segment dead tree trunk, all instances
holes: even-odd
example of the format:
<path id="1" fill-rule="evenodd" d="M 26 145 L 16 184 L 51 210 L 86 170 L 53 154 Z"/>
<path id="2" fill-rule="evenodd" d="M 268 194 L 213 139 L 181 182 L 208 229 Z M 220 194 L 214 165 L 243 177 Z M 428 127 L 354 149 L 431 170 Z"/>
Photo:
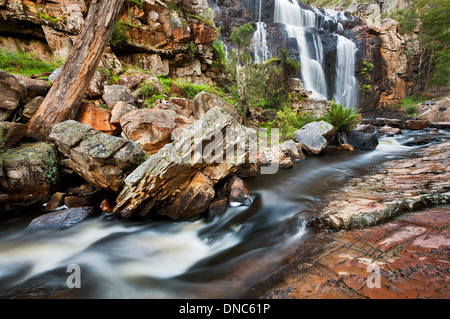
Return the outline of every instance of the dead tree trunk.
<path id="1" fill-rule="evenodd" d="M 125 0 L 93 0 L 90 6 L 88 14 L 84 25 L 64 65 L 58 78 L 53 84 L 49 92 L 36 113 L 29 121 L 28 126 L 27 136 L 36 140 L 40 140 L 47 139 L 50 132 L 53 126 L 58 123 L 70 119 L 74 119 L 79 109 L 81 102 L 98 66 L 104 50 L 108 43 L 120 13 Z"/>

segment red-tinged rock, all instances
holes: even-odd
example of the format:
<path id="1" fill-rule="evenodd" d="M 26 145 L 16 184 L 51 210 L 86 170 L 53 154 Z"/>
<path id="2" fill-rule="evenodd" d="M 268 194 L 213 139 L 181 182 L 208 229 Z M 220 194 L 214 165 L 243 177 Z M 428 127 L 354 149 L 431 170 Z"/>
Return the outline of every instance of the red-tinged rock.
<path id="1" fill-rule="evenodd" d="M 124 115 L 132 111 L 137 110 L 137 107 L 128 103 L 121 101 L 120 101 L 115 104 L 114 105 L 112 110 L 111 113 L 110 123 L 114 125 L 120 125 L 120 118 Z"/>
<path id="2" fill-rule="evenodd" d="M 48 202 L 46 203 L 45 210 L 50 212 L 63 205 L 64 203 L 64 199 L 67 195 L 66 193 L 58 192 L 54 194 L 53 194 Z"/>
<path id="3" fill-rule="evenodd" d="M 83 124 L 87 124 L 95 130 L 97 130 L 107 134 L 113 134 L 117 132 L 117 128 L 110 123 L 111 111 L 100 107 L 92 103 L 83 102 L 80 107 L 76 120 Z"/>
<path id="4" fill-rule="evenodd" d="M 242 179 L 236 176 L 234 176 L 228 181 L 227 186 L 227 187 L 229 202 L 232 203 L 238 203 L 244 205 L 251 205 L 251 204 L 253 200 L 250 192 Z"/>
<path id="5" fill-rule="evenodd" d="M 203 22 L 197 22 L 199 23 L 194 23 L 193 28 L 194 43 L 197 44 L 203 44 L 212 43 L 217 37 L 217 32 L 214 27 L 209 26 Z"/>
<path id="6" fill-rule="evenodd" d="M 127 71 L 122 74 L 119 78 L 118 84 L 121 85 L 125 86 L 129 89 L 132 90 L 136 88 L 139 84 L 152 77 L 151 75 L 146 73 L 131 69 L 128 69 Z"/>
<path id="7" fill-rule="evenodd" d="M 379 132 L 382 134 L 394 134 L 392 135 L 402 134 L 402 132 L 400 128 L 397 128 L 386 125 L 379 129 Z"/>
<path id="8" fill-rule="evenodd" d="M 120 118 L 120 123 L 123 131 L 126 137 L 138 143 L 145 152 L 155 153 L 165 145 L 171 141 L 171 136 L 173 131 L 177 125 L 175 120 L 178 116 L 173 110 L 149 109 L 140 109 L 129 112 Z"/>
<path id="9" fill-rule="evenodd" d="M 427 120 L 408 120 L 407 122 L 406 120 L 405 127 L 406 129 L 415 130 L 420 130 L 428 127 L 429 125 L 429 121 Z"/>
<path id="10" fill-rule="evenodd" d="M 100 209 L 104 212 L 108 213 L 112 213 L 113 211 L 114 206 L 110 204 L 108 200 L 106 199 L 104 199 L 100 204 Z"/>
<path id="11" fill-rule="evenodd" d="M 64 198 L 64 203 L 68 208 L 81 207 L 86 206 L 90 206 L 92 203 L 90 201 L 89 197 L 88 197 L 68 196 Z"/>
<path id="12" fill-rule="evenodd" d="M 185 109 L 190 110 L 192 107 L 192 101 L 188 99 L 184 98 L 175 97 L 171 97 L 169 100 L 170 103 L 173 103 L 178 105 L 182 107 L 182 109 Z"/>

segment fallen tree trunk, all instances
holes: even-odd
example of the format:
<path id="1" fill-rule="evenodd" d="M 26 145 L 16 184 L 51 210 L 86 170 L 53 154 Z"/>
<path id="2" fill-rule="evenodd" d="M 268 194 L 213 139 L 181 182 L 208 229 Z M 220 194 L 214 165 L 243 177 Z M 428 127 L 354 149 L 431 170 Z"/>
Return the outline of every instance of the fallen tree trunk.
<path id="1" fill-rule="evenodd" d="M 125 0 L 94 0 L 90 6 L 86 21 L 57 80 L 53 84 L 49 92 L 36 113 L 30 120 L 28 124 L 27 136 L 35 140 L 41 140 L 48 139 L 49 134 L 54 125 L 63 121 L 75 118 L 82 100 L 90 82 L 93 77 L 102 56 L 104 50 L 108 43 L 120 13 Z"/>

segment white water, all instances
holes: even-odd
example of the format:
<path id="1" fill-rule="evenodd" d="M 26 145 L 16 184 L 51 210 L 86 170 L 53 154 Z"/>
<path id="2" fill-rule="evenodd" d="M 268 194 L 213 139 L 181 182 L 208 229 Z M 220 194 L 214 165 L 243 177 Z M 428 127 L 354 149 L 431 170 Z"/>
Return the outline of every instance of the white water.
<path id="1" fill-rule="evenodd" d="M 253 36 L 252 42 L 254 49 L 254 59 L 255 63 L 265 62 L 270 59 L 272 55 L 268 48 L 267 43 L 267 39 L 266 24 L 263 22 L 261 20 L 262 0 L 259 0 L 259 18 L 257 24 L 256 22 L 257 29 Z"/>
<path id="2" fill-rule="evenodd" d="M 274 22 L 285 24 L 288 35 L 296 39 L 298 44 L 298 48 L 300 53 L 300 61 L 302 65 L 302 76 L 305 89 L 312 92 L 312 97 L 325 100 L 329 99 L 326 76 L 324 72 L 324 57 L 322 41 L 316 30 L 323 30 L 325 22 L 332 22 L 337 24 L 337 30 L 342 31 L 344 26 L 338 21 L 343 21 L 347 19 L 342 12 L 327 10 L 322 11 L 315 7 L 311 7 L 313 11 L 302 9 L 297 1 L 293 0 L 276 0 L 275 5 Z M 342 36 L 336 34 L 338 45 L 336 54 L 337 54 L 336 80 L 334 85 L 335 91 L 333 98 L 339 103 L 343 103 L 345 107 L 355 106 L 355 100 L 357 85 L 355 74 L 355 61 L 356 45 L 350 40 Z M 312 45 L 308 44 L 308 37 Z"/>
<path id="3" fill-rule="evenodd" d="M 355 107 L 356 95 L 357 80 L 355 76 L 355 54 L 357 49 L 355 44 L 350 40 L 340 35 L 335 35 L 337 38 L 337 46 L 336 69 L 336 76 L 334 100 L 338 104 L 342 103 L 346 107 Z"/>

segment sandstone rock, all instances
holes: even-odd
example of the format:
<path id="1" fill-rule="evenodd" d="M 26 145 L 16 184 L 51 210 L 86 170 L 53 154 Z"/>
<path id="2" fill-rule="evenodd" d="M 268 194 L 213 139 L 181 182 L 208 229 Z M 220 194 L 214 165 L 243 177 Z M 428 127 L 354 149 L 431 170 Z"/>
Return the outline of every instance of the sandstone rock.
<path id="1" fill-rule="evenodd" d="M 169 100 L 170 103 L 173 103 L 179 105 L 182 109 L 191 110 L 192 106 L 192 101 L 188 100 L 190 99 L 175 97 L 171 97 Z"/>
<path id="2" fill-rule="evenodd" d="M 6 150 L 10 148 L 20 141 L 22 137 L 26 134 L 27 126 L 23 124 L 12 122 L 0 122 L 0 150 Z"/>
<path id="3" fill-rule="evenodd" d="M 113 107 L 116 102 L 122 101 L 128 103 L 134 103 L 134 99 L 130 91 L 126 86 L 120 85 L 105 85 L 104 90 L 106 91 L 103 95 L 103 99 L 108 105 L 111 109 Z"/>
<path id="4" fill-rule="evenodd" d="M 114 206 L 110 204 L 110 202 L 106 199 L 105 199 L 101 202 L 100 206 L 100 210 L 101 208 L 102 212 L 108 213 L 112 213 L 113 211 Z"/>
<path id="5" fill-rule="evenodd" d="M 222 199 L 217 199 L 212 201 L 209 207 L 208 212 L 209 213 L 208 216 L 210 220 L 215 218 L 217 216 L 223 215 L 226 211 L 228 207 L 228 199 L 226 198 L 220 198 Z"/>
<path id="6" fill-rule="evenodd" d="M 100 107 L 92 103 L 83 102 L 80 107 L 79 111 L 76 118 L 77 121 L 83 124 L 87 124 L 94 129 L 108 134 L 112 134 L 117 131 L 117 128 L 110 123 L 111 111 Z"/>
<path id="7" fill-rule="evenodd" d="M 25 105 L 22 114 L 20 118 L 21 121 L 28 121 L 35 114 L 42 103 L 44 99 L 45 98 L 41 96 L 37 96 L 26 104 Z"/>
<path id="8" fill-rule="evenodd" d="M 120 124 L 120 118 L 129 112 L 130 112 L 138 109 L 135 106 L 125 102 L 121 101 L 120 101 L 115 104 L 114 105 L 112 110 L 111 113 L 110 123 L 116 125 Z"/>
<path id="9" fill-rule="evenodd" d="M 418 119 L 430 121 L 428 122 L 450 122 L 450 97 L 447 97 L 437 102 L 435 106 L 423 113 L 418 116 Z"/>
<path id="10" fill-rule="evenodd" d="M 313 221 L 336 230 L 372 226 L 387 219 L 404 212 L 409 212 L 421 209 L 425 207 L 444 204 L 449 202 L 450 172 L 445 161 L 450 155 L 450 142 L 445 142 L 416 150 L 413 158 L 390 161 L 383 164 L 377 169 L 377 173 L 367 176 L 353 178 L 342 188 L 327 197 L 328 202 L 318 217 Z"/>
<path id="11" fill-rule="evenodd" d="M 392 127 L 388 125 L 386 125 L 382 127 L 377 130 L 382 134 L 394 134 L 392 135 L 402 134 L 402 130 L 399 128 Z"/>
<path id="12" fill-rule="evenodd" d="M 151 77 L 151 75 L 135 70 L 131 69 L 129 69 L 119 77 L 119 79 L 118 84 L 121 85 L 125 86 L 129 89 L 132 90 L 138 86 L 138 85 Z"/>
<path id="13" fill-rule="evenodd" d="M 214 42 L 217 37 L 217 33 L 214 27 L 209 26 L 203 22 L 199 21 L 201 22 L 195 23 L 194 23 L 192 32 L 193 32 L 194 39 L 194 43 L 197 44 L 205 44 Z"/>
<path id="14" fill-rule="evenodd" d="M 15 208 L 24 207 L 47 200 L 54 191 L 60 176 L 60 169 L 58 161 L 58 155 L 55 145 L 44 142 L 26 144 L 10 149 L 0 154 L 0 193 L 5 193 L 7 196 L 0 196 L 0 208 L 3 210 L 10 210 Z"/>
<path id="15" fill-rule="evenodd" d="M 414 146 L 425 145 L 433 142 L 437 142 L 441 140 L 440 138 L 436 137 L 430 137 L 424 136 L 426 137 L 417 137 L 412 140 L 409 141 L 404 143 L 403 145 L 408 146 Z"/>
<path id="16" fill-rule="evenodd" d="M 99 98 L 104 94 L 104 87 L 106 80 L 105 76 L 100 72 L 96 71 L 92 79 L 89 84 L 88 88 L 86 92 L 87 96 L 92 99 Z"/>
<path id="17" fill-rule="evenodd" d="M 64 204 L 64 199 L 67 195 L 66 193 L 58 192 L 57 192 L 53 194 L 50 199 L 46 204 L 45 206 L 45 210 L 49 212 L 52 211 L 53 211 Z"/>
<path id="18" fill-rule="evenodd" d="M 425 128 L 429 126 L 429 121 L 427 120 L 408 120 L 407 122 L 406 120 L 405 127 L 406 129 L 415 130 L 420 130 Z"/>
<path id="19" fill-rule="evenodd" d="M 22 75 L 14 75 L 14 76 L 22 86 L 26 89 L 27 93 L 27 100 L 31 100 L 39 96 L 44 97 L 45 97 L 50 88 L 50 84 L 43 80 L 36 79 L 32 79 L 29 77 Z"/>
<path id="20" fill-rule="evenodd" d="M 318 122 L 313 122 L 306 125 L 298 131 L 294 133 L 294 140 L 300 143 L 302 143 L 305 148 L 314 154 L 318 154 L 327 147 L 328 143 L 327 138 L 330 138 L 335 132 L 334 127 L 330 124 L 324 121 Z"/>
<path id="21" fill-rule="evenodd" d="M 209 110 L 217 106 L 222 109 L 236 120 L 239 121 L 240 118 L 238 113 L 234 106 L 226 102 L 214 95 L 206 92 L 199 92 L 195 97 L 192 103 L 193 116 L 197 120 L 203 117 L 204 114 Z"/>
<path id="22" fill-rule="evenodd" d="M 127 138 L 139 143 L 144 151 L 152 153 L 155 153 L 165 145 L 171 141 L 171 134 L 177 125 L 175 121 L 177 114 L 171 110 L 163 110 L 155 108 L 156 109 L 140 109 L 129 112 L 120 118 L 120 122 L 123 132 Z"/>
<path id="23" fill-rule="evenodd" d="M 450 129 L 450 122 L 433 122 L 432 124 L 431 122 L 429 126 L 432 128 L 443 129 Z"/>
<path id="24" fill-rule="evenodd" d="M 79 223 L 93 215 L 94 211 L 92 207 L 79 207 L 75 208 L 67 209 L 51 213 L 45 214 L 34 219 L 30 223 L 26 228 L 31 230 L 38 229 L 66 229 L 71 227 Z"/>
<path id="25" fill-rule="evenodd" d="M 7 119 L 19 106 L 20 102 L 27 96 L 27 92 L 24 86 L 20 84 L 16 77 L 0 69 L 0 97 L 1 95 L 0 104 L 0 121 Z"/>
<path id="26" fill-rule="evenodd" d="M 125 174 L 136 167 L 139 163 L 139 159 L 145 154 L 138 144 L 130 140 L 108 135 L 93 129 L 87 125 L 74 121 L 70 120 L 55 125 L 50 135 L 50 137 L 58 147 L 61 152 L 70 159 L 70 165 L 74 171 L 88 182 L 107 190 L 119 191 L 122 185 Z"/>
<path id="27" fill-rule="evenodd" d="M 246 161 L 256 145 L 250 145 L 234 138 L 240 134 L 252 134 L 249 130 L 241 125 L 218 106 L 207 112 L 202 119 L 189 126 L 177 140 L 164 146 L 158 153 L 149 156 L 147 160 L 126 178 L 124 188 L 117 198 L 117 204 L 113 211 L 123 217 L 129 217 L 135 214 L 145 215 L 156 213 L 168 216 L 174 220 L 196 216 L 207 210 L 214 196 L 214 186 L 220 181 L 232 176 Z M 210 150 L 218 150 L 221 161 L 207 158 Z M 223 159 L 221 155 L 226 154 L 226 149 L 236 149 L 235 156 Z M 222 140 L 214 137 L 218 132 L 224 132 L 228 129 L 229 133 Z M 195 196 L 198 200 L 189 200 Z M 201 142 L 207 140 L 209 144 Z"/>
<path id="28" fill-rule="evenodd" d="M 348 142 L 354 149 L 363 150 L 374 150 L 379 144 L 378 137 L 376 133 L 367 133 L 362 131 L 354 130 L 353 130 L 348 133 Z"/>
<path id="29" fill-rule="evenodd" d="M 246 186 L 243 180 L 236 176 L 233 176 L 227 183 L 228 198 L 230 203 L 233 204 L 237 204 L 249 206 L 252 202 L 253 200 L 250 192 Z"/>
<path id="30" fill-rule="evenodd" d="M 67 208 L 71 208 L 88 206 L 92 204 L 90 201 L 91 200 L 87 197 L 71 196 L 66 196 L 64 199 L 64 203 Z"/>
<path id="31" fill-rule="evenodd" d="M 292 159 L 292 160 L 297 161 L 301 160 L 305 158 L 305 156 L 302 151 L 303 146 L 301 143 L 297 143 L 291 139 L 284 142 L 279 145 L 280 150 L 283 152 Z"/>
<path id="32" fill-rule="evenodd" d="M 374 125 L 368 124 L 361 124 L 363 125 L 359 125 L 353 130 L 356 131 L 367 133 L 374 133 L 376 128 Z"/>
<path id="33" fill-rule="evenodd" d="M 208 5 L 207 0 L 183 0 L 183 6 L 188 10 L 194 14 L 199 15 L 200 13 L 208 8 Z"/>
<path id="34" fill-rule="evenodd" d="M 403 126 L 403 124 L 401 120 L 397 119 L 379 118 L 377 118 L 372 121 L 372 123 L 373 125 L 378 126 L 389 126 L 398 128 L 402 128 Z"/>

